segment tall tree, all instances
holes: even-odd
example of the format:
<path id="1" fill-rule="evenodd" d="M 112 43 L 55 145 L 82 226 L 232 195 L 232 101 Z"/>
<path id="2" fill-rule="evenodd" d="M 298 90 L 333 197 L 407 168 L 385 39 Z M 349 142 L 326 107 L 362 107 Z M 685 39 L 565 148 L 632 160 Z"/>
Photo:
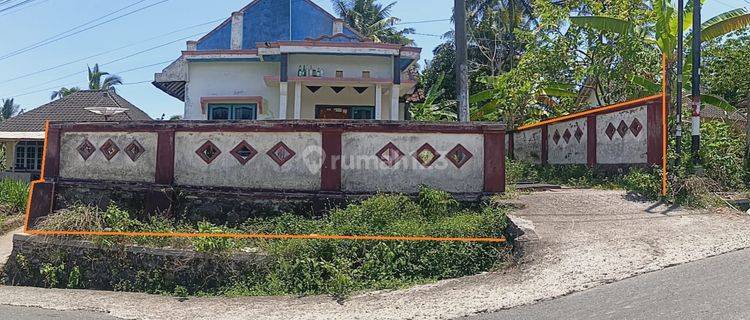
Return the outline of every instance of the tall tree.
<path id="1" fill-rule="evenodd" d="M 20 108 L 20 106 L 14 103 L 14 98 L 9 98 L 11 99 L 5 99 L 3 100 L 2 109 L 0 109 L 0 121 L 3 120 L 8 119 L 14 116 L 19 112 Z"/>
<path id="2" fill-rule="evenodd" d="M 93 68 L 89 67 L 88 70 L 89 90 L 113 90 L 116 85 L 122 84 L 122 79 L 120 76 L 109 74 L 108 72 L 104 72 L 100 70 L 98 64 L 95 64 Z"/>
<path id="3" fill-rule="evenodd" d="M 347 24 L 364 36 L 376 42 L 393 43 L 407 45 L 413 45 L 414 41 L 407 36 L 416 32 L 413 28 L 396 29 L 395 25 L 400 22 L 399 18 L 391 16 L 391 12 L 396 3 L 396 1 L 384 6 L 378 3 L 374 0 L 332 0 L 334 8 L 339 17 L 343 19 Z"/>

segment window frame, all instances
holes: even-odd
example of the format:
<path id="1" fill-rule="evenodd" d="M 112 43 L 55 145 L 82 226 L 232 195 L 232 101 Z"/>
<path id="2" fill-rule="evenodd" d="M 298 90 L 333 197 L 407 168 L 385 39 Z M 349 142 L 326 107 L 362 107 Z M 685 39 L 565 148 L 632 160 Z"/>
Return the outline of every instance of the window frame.
<path id="1" fill-rule="evenodd" d="M 258 111 L 259 105 L 254 102 L 250 103 L 213 103 L 207 104 L 207 119 L 213 121 L 244 121 L 257 120 L 258 116 Z M 213 119 L 213 111 L 217 108 L 228 108 L 228 119 Z M 252 109 L 252 119 L 236 119 L 236 111 L 243 109 Z"/>
<path id="2" fill-rule="evenodd" d="M 44 141 L 28 140 L 23 140 L 18 142 L 17 142 L 14 148 L 14 157 L 13 170 L 23 172 L 40 172 L 42 167 L 44 150 Z M 28 167 L 31 162 L 32 166 Z"/>

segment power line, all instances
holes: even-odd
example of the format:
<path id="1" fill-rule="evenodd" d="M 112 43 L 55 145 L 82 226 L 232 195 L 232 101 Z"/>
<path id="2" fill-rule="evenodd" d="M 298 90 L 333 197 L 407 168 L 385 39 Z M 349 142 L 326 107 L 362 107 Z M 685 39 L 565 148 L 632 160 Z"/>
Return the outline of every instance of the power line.
<path id="1" fill-rule="evenodd" d="M 21 2 L 14 4 L 10 6 L 3 8 L 0 9 L 0 13 L 3 12 L 10 10 L 17 7 L 22 6 L 25 4 L 27 4 L 35 1 L 37 0 L 25 0 Z"/>
<path id="2" fill-rule="evenodd" d="M 84 32 L 113 21 L 117 20 L 144 10 L 162 3 L 169 1 L 170 0 L 162 0 L 152 4 L 137 9 L 96 24 L 66 35 L 65 34 L 86 25 L 131 7 L 143 2 L 147 0 L 140 0 L 135 3 L 117 10 L 104 16 L 103 16 L 54 36 L 27 47 L 12 52 L 0 57 L 0 61 L 1 61 L 14 56 L 58 41 Z"/>
<path id="3" fill-rule="evenodd" d="M 432 20 L 428 20 L 414 21 L 402 22 L 394 23 L 393 25 L 415 24 L 430 23 L 438 22 L 442 22 L 451 21 L 451 19 L 436 19 Z"/>
<path id="4" fill-rule="evenodd" d="M 41 89 L 12 96 L 14 98 L 43 92 L 58 89 L 62 87 L 71 87 L 81 85 L 82 83 L 85 84 L 85 82 L 77 82 L 75 83 L 71 83 L 59 85 L 47 88 Z M 114 72 L 116 74 L 122 74 L 133 71 L 164 64 L 174 61 L 171 59 L 160 62 L 152 64 L 137 67 L 122 71 Z M 127 85 L 137 84 L 146 82 L 141 80 L 141 82 L 131 83 L 127 83 Z"/>
<path id="5" fill-rule="evenodd" d="M 36 1 L 33 3 L 26 6 L 22 7 L 10 12 L 6 12 L 0 15 L 0 17 L 6 16 L 23 10 L 24 9 L 36 6 L 44 3 L 50 0 L 42 0 L 40 1 Z"/>
<path id="6" fill-rule="evenodd" d="M 138 52 L 121 57 L 98 65 L 104 66 L 130 58 L 134 56 L 160 48 L 181 41 L 206 33 L 204 32 L 194 34 L 178 39 L 165 43 L 142 50 Z M 35 88 L 46 84 L 65 79 L 75 76 L 80 74 L 80 70 L 72 73 L 53 79 L 22 89 L 23 90 L 27 90 Z M 173 59 L 169 61 L 175 61 Z"/>
<path id="7" fill-rule="evenodd" d="M 186 27 L 156 36 L 135 42 L 116 48 L 97 53 L 83 58 L 49 67 L 34 72 L 30 72 L 16 77 L 0 81 L 0 84 L 4 84 L 13 81 L 36 75 L 40 73 L 53 70 L 75 63 L 83 61 L 117 51 L 143 43 L 176 33 L 187 30 L 206 25 L 215 23 L 226 19 L 222 18 L 222 19 L 218 19 L 199 24 Z M 169 42 L 170 44 L 174 42 Z"/>

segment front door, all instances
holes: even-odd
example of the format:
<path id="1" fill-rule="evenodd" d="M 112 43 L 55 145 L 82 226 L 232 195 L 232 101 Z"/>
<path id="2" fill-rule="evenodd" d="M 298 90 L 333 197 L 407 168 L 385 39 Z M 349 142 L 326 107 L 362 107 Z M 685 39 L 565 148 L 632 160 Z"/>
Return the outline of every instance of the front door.
<path id="1" fill-rule="evenodd" d="M 341 106 L 319 105 L 316 108 L 316 119 L 375 119 L 375 111 L 373 106 Z"/>

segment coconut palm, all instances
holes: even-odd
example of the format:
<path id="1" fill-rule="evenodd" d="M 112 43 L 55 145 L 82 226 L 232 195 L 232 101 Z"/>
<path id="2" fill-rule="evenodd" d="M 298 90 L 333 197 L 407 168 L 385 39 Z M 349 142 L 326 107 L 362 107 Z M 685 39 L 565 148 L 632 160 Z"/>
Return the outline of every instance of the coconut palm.
<path id="1" fill-rule="evenodd" d="M 4 99 L 3 102 L 2 107 L 0 110 L 0 121 L 6 119 L 8 119 L 14 116 L 19 112 L 20 106 L 15 104 L 13 98 L 9 98 L 11 99 Z"/>
<path id="2" fill-rule="evenodd" d="M 398 29 L 393 26 L 401 20 L 399 18 L 391 16 L 391 12 L 396 3 L 396 1 L 384 6 L 375 2 L 375 0 L 333 0 L 333 6 L 336 12 L 346 23 L 365 37 L 377 42 L 393 43 L 407 45 L 413 45 L 414 41 L 407 36 L 416 32 L 413 28 Z"/>
<path id="3" fill-rule="evenodd" d="M 122 84 L 122 78 L 116 75 L 112 75 L 107 72 L 100 71 L 98 64 L 95 64 L 93 68 L 88 67 L 89 90 L 115 90 L 114 86 Z"/>
<path id="4" fill-rule="evenodd" d="M 60 89 L 51 93 L 50 100 L 54 100 L 58 98 L 62 98 L 67 96 L 73 93 L 80 91 L 80 87 L 70 87 L 72 88 L 61 87 Z"/>
<path id="5" fill-rule="evenodd" d="M 681 32 L 686 33 L 685 40 L 686 44 L 685 48 L 689 48 L 692 41 L 692 20 L 693 4 L 692 0 L 687 1 L 685 9 L 685 17 L 684 30 L 677 30 L 677 18 L 676 9 L 669 0 L 653 0 L 652 7 L 657 19 L 656 23 L 651 25 L 636 25 L 630 21 L 618 18 L 605 16 L 583 16 L 571 17 L 571 21 L 575 25 L 588 27 L 626 37 L 638 37 L 649 43 L 653 43 L 667 59 L 668 67 L 676 61 L 677 33 Z M 702 23 L 701 42 L 709 41 L 750 26 L 750 12 L 743 8 L 739 8 L 718 15 Z M 707 103 L 726 110 L 735 110 L 733 106 L 720 97 L 708 94 L 702 94 L 702 100 Z M 659 84 L 640 76 L 635 76 L 630 80 L 648 91 L 657 92 L 661 90 Z M 689 52 L 685 57 L 683 77 L 689 77 L 692 67 L 692 63 Z M 683 90 L 690 91 L 690 81 L 685 81 Z"/>

